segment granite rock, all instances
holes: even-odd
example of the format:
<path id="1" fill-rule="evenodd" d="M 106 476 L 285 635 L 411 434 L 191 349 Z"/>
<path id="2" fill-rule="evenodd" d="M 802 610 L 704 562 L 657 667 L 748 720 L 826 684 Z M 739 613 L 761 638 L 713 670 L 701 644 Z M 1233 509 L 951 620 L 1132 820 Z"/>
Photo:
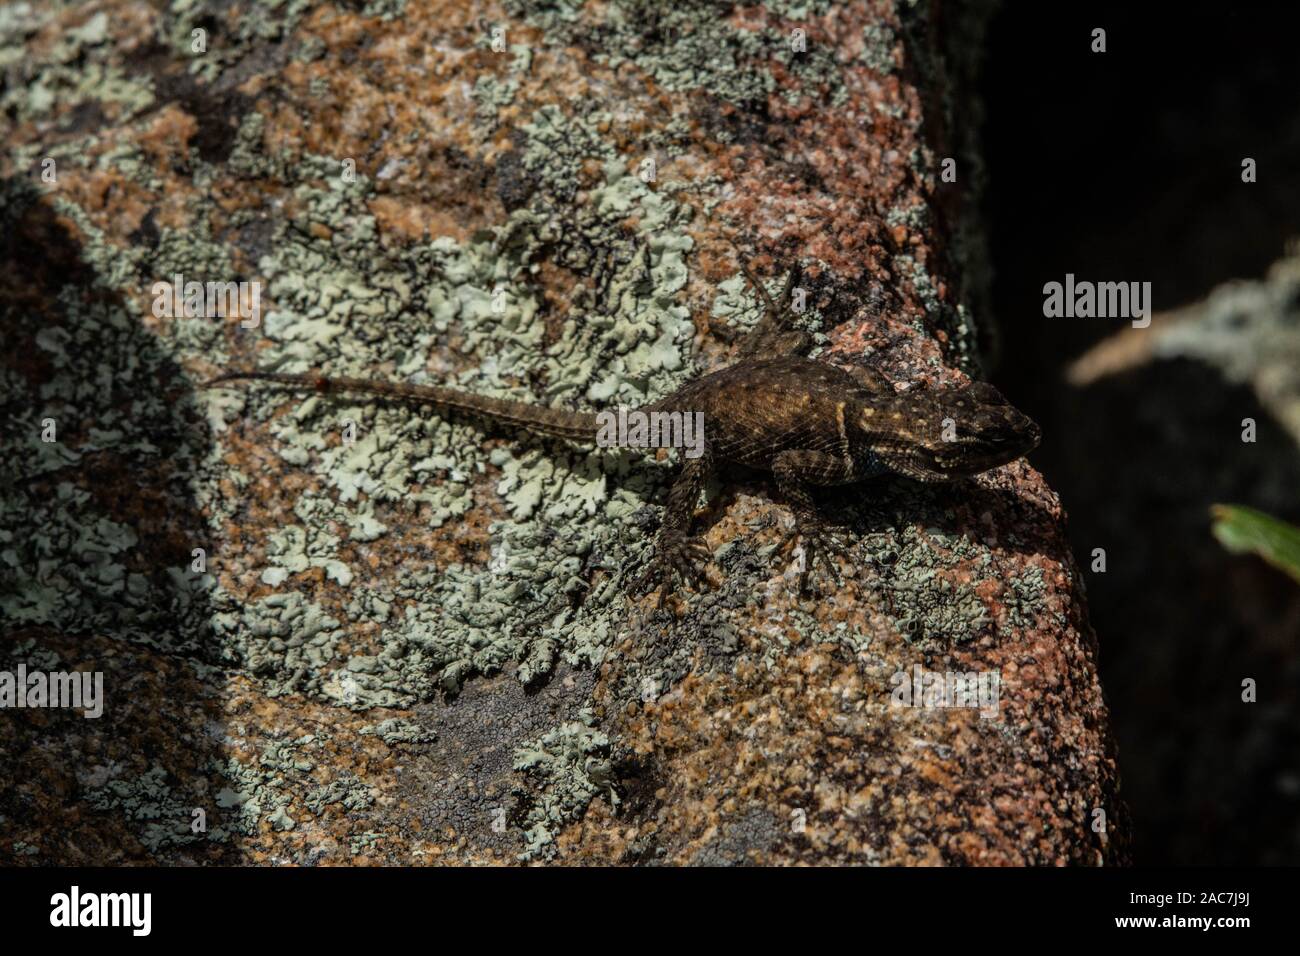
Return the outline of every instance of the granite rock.
<path id="1" fill-rule="evenodd" d="M 929 2 L 603 2 L 136 3 L 16 5 L 0 14 L 3 260 L 0 272 L 4 433 L 0 437 L 0 604 L 5 664 L 103 671 L 105 717 L 31 710 L 1 716 L 0 859 L 28 862 L 1105 864 L 1126 860 L 1128 834 L 1081 577 L 1064 539 L 1061 502 L 1025 461 L 949 489 L 889 479 L 824 496 L 855 537 L 857 570 L 821 597 L 802 596 L 776 547 L 790 516 L 759 477 L 708 490 L 709 586 L 659 607 L 625 594 L 661 510 L 670 463 L 528 442 L 406 409 L 196 386 L 225 368 L 246 366 L 449 382 L 485 393 L 586 408 L 644 401 L 731 359 L 717 325 L 754 322 L 759 304 L 738 270 L 732 237 L 774 287 L 797 261 L 824 359 L 875 364 L 902 388 L 940 388 L 980 374 L 985 273 L 976 210 L 980 177 L 973 82 L 984 10 Z M 161 286 L 181 282 L 257 282 L 259 308 L 173 315 Z M 930 675 L 984 675 L 985 708 L 905 705 L 894 690 Z"/>

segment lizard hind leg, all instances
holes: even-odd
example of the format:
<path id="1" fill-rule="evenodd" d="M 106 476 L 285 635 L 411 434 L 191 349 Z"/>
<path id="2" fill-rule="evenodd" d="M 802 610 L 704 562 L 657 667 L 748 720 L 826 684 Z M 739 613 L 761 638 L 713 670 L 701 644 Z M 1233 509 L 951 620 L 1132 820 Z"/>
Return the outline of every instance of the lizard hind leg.
<path id="1" fill-rule="evenodd" d="M 762 318 L 741 343 L 740 353 L 748 357 L 780 357 L 790 355 L 806 355 L 813 347 L 813 338 L 809 333 L 792 325 L 788 318 L 794 290 L 801 272 L 797 264 L 789 270 L 779 299 L 774 300 L 761 280 L 757 277 L 740 249 L 732 242 L 740 269 L 762 302 L 764 311 Z"/>

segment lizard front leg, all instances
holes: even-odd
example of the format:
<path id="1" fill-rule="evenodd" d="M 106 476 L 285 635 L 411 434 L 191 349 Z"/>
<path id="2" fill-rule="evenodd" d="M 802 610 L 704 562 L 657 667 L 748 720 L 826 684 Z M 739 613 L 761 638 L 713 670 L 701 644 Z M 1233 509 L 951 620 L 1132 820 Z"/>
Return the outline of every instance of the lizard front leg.
<path id="1" fill-rule="evenodd" d="M 655 553 L 635 586 L 637 592 L 647 591 L 657 585 L 661 587 L 661 598 L 670 590 L 675 580 L 684 584 L 698 579 L 711 555 L 703 542 L 691 536 L 690 530 L 696 505 L 713 468 L 712 458 L 707 449 L 700 457 L 686 460 L 669 493 L 666 510 L 655 544 Z"/>
<path id="2" fill-rule="evenodd" d="M 772 468 L 779 489 L 790 505 L 795 514 L 795 530 L 783 541 L 783 547 L 798 536 L 804 545 L 804 567 L 800 580 L 801 588 L 806 589 L 817 562 L 821 562 L 827 571 L 836 577 L 837 569 L 831 564 L 829 554 L 836 553 L 846 557 L 847 546 L 836 532 L 819 516 L 809 486 L 827 486 L 845 484 L 858 478 L 855 464 L 851 458 L 820 451 L 790 450 L 779 453 L 773 461 Z"/>

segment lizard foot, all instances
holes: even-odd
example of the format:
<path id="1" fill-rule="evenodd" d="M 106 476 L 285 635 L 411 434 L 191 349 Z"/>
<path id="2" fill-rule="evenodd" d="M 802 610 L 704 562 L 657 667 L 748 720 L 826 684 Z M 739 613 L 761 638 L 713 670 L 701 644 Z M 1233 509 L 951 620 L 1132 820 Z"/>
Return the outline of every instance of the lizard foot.
<path id="1" fill-rule="evenodd" d="M 797 538 L 802 543 L 803 551 L 800 573 L 800 588 L 804 591 L 811 591 L 810 584 L 824 582 L 828 579 L 837 584 L 842 584 L 842 574 L 830 556 L 839 556 L 851 565 L 853 561 L 850 546 L 843 531 L 820 522 L 807 522 L 797 524 L 794 530 L 788 533 L 778 549 L 783 552 L 789 548 Z"/>
<path id="2" fill-rule="evenodd" d="M 657 586 L 661 588 L 660 600 L 678 584 L 689 586 L 703 579 L 703 569 L 713 554 L 700 538 L 678 538 L 670 541 L 657 543 L 654 554 L 633 586 L 634 593 L 645 594 Z"/>

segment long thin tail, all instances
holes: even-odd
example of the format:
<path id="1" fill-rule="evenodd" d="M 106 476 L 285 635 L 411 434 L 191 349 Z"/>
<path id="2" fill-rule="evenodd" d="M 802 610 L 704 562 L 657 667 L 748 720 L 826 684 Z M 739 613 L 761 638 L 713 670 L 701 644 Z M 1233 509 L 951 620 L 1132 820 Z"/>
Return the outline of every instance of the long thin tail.
<path id="1" fill-rule="evenodd" d="M 352 378 L 329 378 L 310 375 L 251 371 L 233 371 L 208 381 L 201 387 L 212 387 L 235 381 L 264 381 L 325 393 L 355 393 L 372 395 L 405 403 L 429 405 L 441 410 L 454 410 L 535 433 L 578 441 L 594 440 L 597 430 L 596 415 L 483 396 L 447 387 L 376 381 Z"/>

